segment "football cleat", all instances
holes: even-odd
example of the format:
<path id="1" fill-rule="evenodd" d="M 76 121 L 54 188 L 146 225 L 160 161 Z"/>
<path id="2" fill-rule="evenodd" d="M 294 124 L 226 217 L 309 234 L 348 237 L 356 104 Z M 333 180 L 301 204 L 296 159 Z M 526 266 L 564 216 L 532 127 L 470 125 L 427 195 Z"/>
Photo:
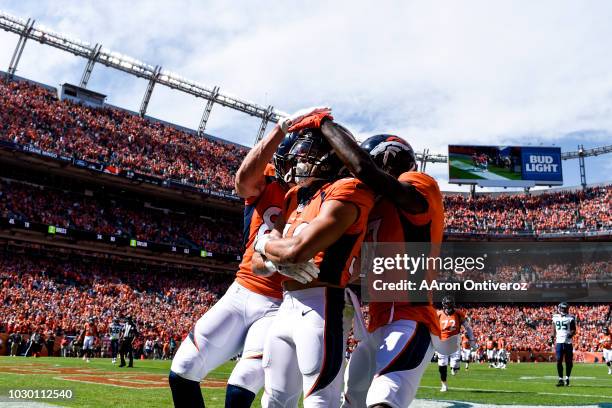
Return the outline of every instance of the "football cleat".
<path id="1" fill-rule="evenodd" d="M 446 383 L 443 382 L 440 389 L 440 392 L 444 392 L 448 391 L 448 387 Z"/>
<path id="2" fill-rule="evenodd" d="M 570 381 L 571 380 L 567 379 L 565 381 L 565 386 L 568 387 L 570 386 Z"/>
<path id="3" fill-rule="evenodd" d="M 565 384 L 563 380 L 561 378 L 556 385 L 558 387 L 563 387 Z"/>

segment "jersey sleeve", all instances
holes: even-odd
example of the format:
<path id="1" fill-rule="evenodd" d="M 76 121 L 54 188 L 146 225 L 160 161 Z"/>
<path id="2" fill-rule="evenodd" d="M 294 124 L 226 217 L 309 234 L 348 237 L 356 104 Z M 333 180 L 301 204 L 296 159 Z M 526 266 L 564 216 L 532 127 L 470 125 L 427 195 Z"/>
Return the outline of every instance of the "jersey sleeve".
<path id="1" fill-rule="evenodd" d="M 360 233 L 367 223 L 368 215 L 374 204 L 375 198 L 374 193 L 365 184 L 354 178 L 347 178 L 336 181 L 326 192 L 324 201 L 329 201 L 334 200 L 344 202 L 349 202 L 354 204 L 358 207 L 359 215 L 356 221 L 347 229 L 346 233 L 351 234 Z"/>
<path id="2" fill-rule="evenodd" d="M 463 325 L 463 324 L 466 320 L 465 314 L 461 311 L 457 310 L 457 313 L 459 322 L 459 326 Z"/>
<path id="3" fill-rule="evenodd" d="M 442 243 L 444 227 L 444 210 L 442 194 L 435 179 L 424 173 L 414 172 L 406 172 L 399 176 L 399 181 L 412 184 L 420 194 L 421 193 L 428 203 L 428 210 L 419 214 L 412 214 L 402 210 L 402 215 L 413 224 L 416 226 L 421 226 L 430 225 L 430 238 L 432 243 Z"/>
<path id="4" fill-rule="evenodd" d="M 275 178 L 275 170 L 274 166 L 270 163 L 269 162 L 264 170 L 263 176 L 264 174 L 264 180 L 266 184 L 267 185 L 273 182 Z M 245 199 L 245 205 L 247 206 L 255 205 L 261 196 L 261 193 L 260 195 L 256 196 L 249 197 Z"/>

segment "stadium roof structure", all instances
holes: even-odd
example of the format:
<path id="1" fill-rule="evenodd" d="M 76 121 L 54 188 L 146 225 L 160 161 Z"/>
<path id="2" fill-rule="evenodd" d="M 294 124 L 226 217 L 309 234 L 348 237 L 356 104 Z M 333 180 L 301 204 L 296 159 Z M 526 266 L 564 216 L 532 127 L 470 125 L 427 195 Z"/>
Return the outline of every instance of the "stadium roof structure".
<path id="1" fill-rule="evenodd" d="M 20 35 L 7 72 L 10 78 L 14 75 L 27 40 L 31 39 L 45 45 L 53 47 L 87 59 L 87 63 L 83 72 L 79 86 L 86 88 L 91 74 L 96 63 L 112 68 L 149 81 L 138 113 L 144 118 L 155 85 L 159 84 L 207 100 L 197 132 L 199 136 L 203 135 L 214 104 L 220 105 L 262 119 L 255 142 L 262 138 L 269 122 L 277 122 L 286 114 L 270 105 L 265 107 L 221 91 L 219 86 L 206 86 L 184 78 L 177 74 L 163 69 L 158 65 L 154 66 L 105 48 L 100 44 L 93 45 L 56 32 L 41 25 L 35 25 L 35 20 L 30 18 L 26 21 L 0 11 L 0 29 Z M 579 159 L 581 183 L 585 188 L 586 180 L 584 158 L 612 152 L 612 145 L 585 150 L 581 145 L 577 151 L 562 153 L 561 160 Z M 420 163 L 420 169 L 424 171 L 427 163 L 447 163 L 448 157 L 442 154 L 433 154 L 427 149 L 415 155 Z"/>
<path id="2" fill-rule="evenodd" d="M 87 63 L 80 81 L 80 86 L 85 89 L 96 62 L 106 66 L 149 81 L 139 112 L 141 116 L 145 115 L 155 85 L 159 84 L 207 100 L 206 106 L 198 130 L 198 134 L 203 134 L 214 103 L 262 119 L 258 135 L 258 139 L 262 137 L 269 122 L 277 122 L 285 113 L 274 109 L 273 106 L 264 107 L 244 99 L 233 96 L 228 93 L 220 92 L 220 86 L 209 87 L 187 79 L 175 73 L 165 70 L 160 66 L 153 66 L 128 56 L 103 48 L 101 44 L 92 45 L 56 32 L 39 25 L 35 25 L 35 20 L 31 19 L 25 21 L 21 19 L 0 11 L 0 28 L 19 35 L 19 39 L 9 66 L 8 72 L 10 76 L 14 75 L 27 40 L 31 39 L 45 45 L 53 47 L 87 59 Z"/>

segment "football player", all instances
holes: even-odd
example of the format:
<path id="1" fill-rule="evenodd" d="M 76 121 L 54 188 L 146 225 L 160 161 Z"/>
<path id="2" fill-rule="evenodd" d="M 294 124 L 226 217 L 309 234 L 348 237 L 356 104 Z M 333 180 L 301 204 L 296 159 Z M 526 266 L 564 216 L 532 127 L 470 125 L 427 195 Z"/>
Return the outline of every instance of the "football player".
<path id="1" fill-rule="evenodd" d="M 95 337 L 97 336 L 97 329 L 93 318 L 89 318 L 88 322 L 85 323 L 84 329 L 83 352 L 83 360 L 89 363 L 91 358 L 95 355 L 93 353 Z"/>
<path id="2" fill-rule="evenodd" d="M 110 341 L 111 350 L 112 364 L 116 364 L 116 358 L 118 353 L 119 347 L 119 338 L 122 330 L 122 326 L 117 318 L 113 318 L 112 322 L 108 329 Z"/>
<path id="3" fill-rule="evenodd" d="M 367 239 L 371 242 L 426 242 L 437 244 L 442 241 L 444 218 L 441 192 L 435 180 L 426 174 L 418 172 L 414 153 L 409 143 L 401 138 L 391 135 L 377 135 L 367 139 L 360 147 L 345 128 L 330 120 L 323 123 L 321 128 L 324 135 L 350 171 L 379 195 L 376 204 L 369 217 Z M 369 309 L 370 314 L 369 333 L 357 346 L 350 358 L 343 403 L 344 407 L 371 407 L 375 408 L 408 406 L 414 398 L 422 375 L 433 354 L 432 335 L 437 337 L 440 333 L 435 311 L 431 304 L 412 304 L 408 302 L 371 302 Z"/>
<path id="4" fill-rule="evenodd" d="M 287 276 L 283 283 L 284 297 L 278 313 L 269 331 L 264 350 L 265 384 L 262 407 L 296 407 L 300 394 L 304 394 L 303 407 L 339 407 L 342 386 L 344 355 L 348 330 L 344 321 L 345 288 L 351 276 L 355 260 L 366 232 L 367 218 L 374 201 L 374 195 L 364 184 L 351 177 L 342 178 L 342 164 L 322 135 L 317 122 L 324 114 L 290 129 L 300 133 L 288 155 L 294 162 L 291 174 L 297 185 L 286 196 L 282 215 L 271 233 L 258 238 L 255 248 L 260 255 L 253 259 L 254 271 L 265 274 L 277 271 Z"/>
<path id="5" fill-rule="evenodd" d="M 599 341 L 600 346 L 603 353 L 603 360 L 606 364 L 608 368 L 608 374 L 612 376 L 612 337 L 608 327 L 604 327 L 600 336 Z"/>
<path id="6" fill-rule="evenodd" d="M 469 364 L 471 360 L 472 354 L 473 349 L 472 351 L 471 343 L 468 337 L 464 334 L 462 334 L 461 341 L 461 361 L 465 362 L 465 367 L 466 371 L 469 370 Z"/>
<path id="7" fill-rule="evenodd" d="M 255 240 L 270 233 L 281 210 L 284 197 L 289 187 L 285 180 L 287 165 L 285 157 L 296 135 L 288 132 L 289 126 L 308 114 L 328 110 L 324 108 L 310 108 L 283 119 L 259 142 L 247 154 L 236 175 L 236 193 L 245 199 L 244 226 L 245 251 L 234 282 L 223 297 L 197 321 L 193 329 L 181 344 L 173 359 L 169 379 L 175 407 L 203 407 L 204 403 L 200 389 L 200 381 L 212 370 L 242 352 L 242 357 L 235 367 L 228 381 L 226 393 L 226 407 L 238 408 L 249 407 L 263 384 L 264 377 L 261 362 L 265 337 L 274 316 L 277 312 L 282 298 L 280 274 L 264 277 L 253 274 L 251 266 Z M 272 159 L 276 165 L 269 164 Z"/>
<path id="8" fill-rule="evenodd" d="M 555 344 L 555 348 L 557 364 L 558 380 L 557 387 L 566 386 L 570 386 L 570 378 L 573 365 L 573 350 L 572 339 L 576 332 L 576 320 L 574 316 L 569 313 L 569 306 L 567 302 L 563 302 L 558 305 L 556 314 L 554 314 L 552 320 L 553 326 L 551 342 Z M 566 375 L 564 381 L 563 372 L 563 364 L 564 360 L 566 365 Z"/>
<path id="9" fill-rule="evenodd" d="M 497 344 L 494 340 L 492 335 L 489 335 L 486 342 L 486 358 L 488 363 L 491 368 L 495 366 L 496 362 Z"/>
<path id="10" fill-rule="evenodd" d="M 447 380 L 448 366 L 450 363 L 451 370 L 451 374 L 455 375 L 460 368 L 461 353 L 459 349 L 459 335 L 461 331 L 461 327 L 463 327 L 472 348 L 476 348 L 476 344 L 471 327 L 463 312 L 456 309 L 453 299 L 449 296 L 445 296 L 442 301 L 442 310 L 437 310 L 441 333 L 440 337 L 443 341 L 448 340 L 456 344 L 456 350 L 450 354 L 437 353 L 439 370 L 441 382 L 441 392 L 446 392 L 448 388 Z"/>

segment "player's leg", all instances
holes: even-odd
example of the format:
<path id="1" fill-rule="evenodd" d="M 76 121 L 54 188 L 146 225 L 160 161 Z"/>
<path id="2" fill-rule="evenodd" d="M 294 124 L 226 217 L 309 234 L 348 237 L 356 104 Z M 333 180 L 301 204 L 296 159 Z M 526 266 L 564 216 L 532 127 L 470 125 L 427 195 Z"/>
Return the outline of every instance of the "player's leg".
<path id="1" fill-rule="evenodd" d="M 194 328 L 181 344 L 171 364 L 171 372 L 184 379 L 198 384 L 209 372 L 240 352 L 246 333 L 246 326 L 242 310 L 244 305 L 236 293 L 238 284 L 234 283 L 223 297 L 207 312 L 197 321 Z M 172 389 L 175 407 L 189 406 L 189 401 L 196 397 L 195 392 L 195 387 L 189 387 L 195 394 L 190 396 L 179 392 L 179 390 Z M 198 385 L 197 393 L 201 393 Z"/>
<path id="2" fill-rule="evenodd" d="M 571 344 L 565 344 L 565 357 L 566 371 L 565 384 L 566 386 L 570 386 L 570 378 L 573 366 L 573 345 Z"/>
<path id="3" fill-rule="evenodd" d="M 608 368 L 608 375 L 612 375 L 612 349 L 607 349 L 603 351 L 604 360 Z"/>
<path id="4" fill-rule="evenodd" d="M 558 381 L 557 385 L 558 387 L 563 386 L 565 385 L 564 381 L 563 372 L 563 361 L 564 351 L 563 344 L 561 343 L 556 343 L 555 347 L 556 361 L 558 376 Z"/>
<path id="5" fill-rule="evenodd" d="M 451 372 L 453 376 L 460 370 L 460 364 L 461 358 L 460 351 L 457 351 L 450 356 L 450 364 Z"/>
<path id="6" fill-rule="evenodd" d="M 377 374 L 374 379 L 367 396 L 366 402 L 369 407 L 374 406 L 407 407 L 413 401 L 422 376 L 434 352 L 430 333 L 426 326 L 413 321 L 401 320 L 389 324 L 385 326 L 384 340 L 377 354 Z"/>
<path id="7" fill-rule="evenodd" d="M 471 354 L 471 349 L 463 349 L 462 352 L 462 359 L 464 362 L 466 371 L 469 370 L 469 366 Z"/>
<path id="8" fill-rule="evenodd" d="M 292 302 L 284 302 L 280 307 L 277 316 L 273 319 L 264 343 L 264 351 L 262 361 L 265 382 L 264 391 L 261 401 L 262 408 L 290 408 L 297 407 L 302 388 L 302 377 L 299 371 L 295 346 L 291 337 L 292 326 L 301 311 L 293 309 Z"/>
<path id="9" fill-rule="evenodd" d="M 437 353 L 438 370 L 440 375 L 441 386 L 440 391 L 445 393 L 448 389 L 447 381 L 449 357 L 443 354 Z"/>
<path id="10" fill-rule="evenodd" d="M 380 336 L 382 328 L 380 328 L 358 343 L 358 344 L 351 354 L 348 365 L 345 377 L 345 387 L 343 395 L 343 399 L 342 408 L 366 408 L 366 397 L 376 371 L 376 357 L 377 347 L 380 343 L 381 338 Z"/>
<path id="11" fill-rule="evenodd" d="M 265 340 L 270 327 L 277 313 L 279 302 L 256 294 L 253 294 L 249 299 L 250 308 L 254 310 L 247 314 L 256 314 L 257 319 L 251 324 L 246 335 L 241 359 L 239 361 L 234 368 L 228 381 L 225 406 L 235 408 L 250 407 L 256 395 L 264 384 L 264 372 L 262 364 L 263 349 Z"/>
<path id="12" fill-rule="evenodd" d="M 341 402 L 344 363 L 345 339 L 344 321 L 345 293 L 344 289 L 334 288 L 313 288 L 300 291 L 296 296 L 302 310 L 301 315 L 297 317 L 296 326 L 292 336 L 295 343 L 299 369 L 302 375 L 304 398 L 304 408 L 330 408 L 339 407 Z"/>

